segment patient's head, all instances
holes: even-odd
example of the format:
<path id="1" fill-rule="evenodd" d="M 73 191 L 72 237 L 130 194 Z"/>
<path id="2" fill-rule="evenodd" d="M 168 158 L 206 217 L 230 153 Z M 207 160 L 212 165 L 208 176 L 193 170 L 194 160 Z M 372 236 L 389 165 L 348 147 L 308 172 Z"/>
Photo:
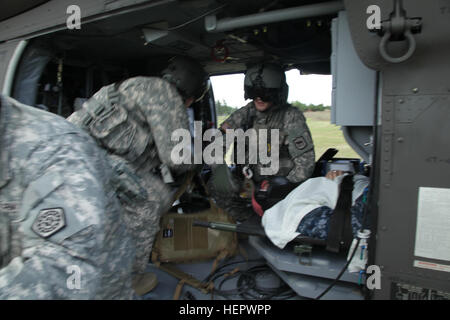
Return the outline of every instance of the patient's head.
<path id="1" fill-rule="evenodd" d="M 341 175 L 345 174 L 345 171 L 339 170 L 330 170 L 326 175 L 325 177 L 331 180 L 333 180 L 337 177 Z"/>

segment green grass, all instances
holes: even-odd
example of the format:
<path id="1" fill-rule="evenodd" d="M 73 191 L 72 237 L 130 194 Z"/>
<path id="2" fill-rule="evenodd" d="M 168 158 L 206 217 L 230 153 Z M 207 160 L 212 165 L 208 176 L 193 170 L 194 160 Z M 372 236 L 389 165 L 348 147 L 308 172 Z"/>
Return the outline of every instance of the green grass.
<path id="1" fill-rule="evenodd" d="M 224 120 L 228 118 L 228 116 L 217 116 L 218 123 L 218 127 L 221 125 Z"/>
<path id="2" fill-rule="evenodd" d="M 307 123 L 311 131 L 315 147 L 316 160 L 329 148 L 335 148 L 339 150 L 337 157 L 346 158 L 361 158 L 348 144 L 345 140 L 342 132 L 339 127 L 330 123 L 330 111 L 312 112 L 305 112 L 304 114 L 307 120 Z M 218 116 L 218 121 L 219 125 L 229 116 Z"/>
<path id="3" fill-rule="evenodd" d="M 315 147 L 316 160 L 329 148 L 335 148 L 339 151 L 336 157 L 347 158 L 361 158 L 346 142 L 340 127 L 330 123 L 330 111 L 324 111 L 322 112 L 308 112 L 304 113 L 305 116 L 312 135 Z"/>

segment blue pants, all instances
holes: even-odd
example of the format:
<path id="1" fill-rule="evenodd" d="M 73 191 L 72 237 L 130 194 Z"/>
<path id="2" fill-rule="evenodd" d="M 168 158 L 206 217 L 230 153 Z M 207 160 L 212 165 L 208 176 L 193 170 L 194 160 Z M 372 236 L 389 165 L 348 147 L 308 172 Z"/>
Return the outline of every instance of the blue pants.
<path id="1" fill-rule="evenodd" d="M 326 206 L 322 206 L 308 213 L 301 221 L 297 229 L 297 230 L 301 235 L 324 240 L 327 239 L 330 218 L 333 213 L 333 209 Z M 351 207 L 351 220 L 353 235 L 356 236 L 357 232 L 361 229 L 362 223 L 365 207 L 365 201 L 367 190 L 355 201 L 355 205 Z"/>

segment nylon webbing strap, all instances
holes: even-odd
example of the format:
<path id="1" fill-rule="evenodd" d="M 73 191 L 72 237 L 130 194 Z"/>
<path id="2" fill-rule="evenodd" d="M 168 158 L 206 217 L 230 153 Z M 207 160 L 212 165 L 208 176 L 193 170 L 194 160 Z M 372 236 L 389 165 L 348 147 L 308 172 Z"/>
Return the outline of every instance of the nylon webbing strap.
<path id="1" fill-rule="evenodd" d="M 108 101 L 110 105 L 113 105 L 118 103 L 119 102 L 120 94 L 115 88 L 115 85 L 111 85 L 108 89 Z"/>
<path id="2" fill-rule="evenodd" d="M 183 280 L 180 280 L 179 283 L 178 283 L 174 293 L 173 300 L 179 300 L 180 297 L 182 292 L 183 287 L 185 283 L 185 282 L 184 278 Z"/>
<path id="3" fill-rule="evenodd" d="M 171 275 L 183 281 L 181 285 L 180 286 L 187 284 L 199 290 L 205 294 L 207 294 L 210 290 L 210 288 L 208 288 L 208 283 L 205 283 L 198 280 L 191 275 L 185 273 L 177 268 L 172 264 L 168 263 L 164 264 L 160 264 L 158 267 L 162 270 Z"/>
<path id="4" fill-rule="evenodd" d="M 82 116 L 82 126 L 84 126 L 84 128 L 89 128 L 89 127 L 94 119 L 105 110 L 105 106 L 96 99 L 92 97 L 87 101 L 88 107 L 84 108 L 79 111 L 84 113 Z"/>
<path id="5" fill-rule="evenodd" d="M 353 175 L 346 175 L 341 182 L 339 195 L 335 209 L 329 221 L 329 226 L 326 250 L 338 253 L 342 245 L 344 247 L 348 246 L 351 242 L 353 237 L 352 232 L 350 207 L 352 203 L 352 194 L 354 182 L 353 181 Z"/>

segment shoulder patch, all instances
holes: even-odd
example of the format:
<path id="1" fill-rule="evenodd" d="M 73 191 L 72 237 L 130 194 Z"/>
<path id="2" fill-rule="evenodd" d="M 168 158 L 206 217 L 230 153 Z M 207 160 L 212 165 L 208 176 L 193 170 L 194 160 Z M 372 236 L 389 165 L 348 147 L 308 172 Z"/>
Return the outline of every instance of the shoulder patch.
<path id="1" fill-rule="evenodd" d="M 47 238 L 54 234 L 66 226 L 64 211 L 62 208 L 51 208 L 47 209 L 42 209 L 37 216 L 32 226 L 32 229 L 35 233 L 44 238 Z"/>
<path id="2" fill-rule="evenodd" d="M 292 130 L 288 132 L 288 146 L 289 154 L 291 155 L 292 159 L 296 158 L 313 149 L 314 147 L 312 140 L 308 131 L 304 130 L 302 134 L 300 134 L 294 130 Z"/>
<path id="3" fill-rule="evenodd" d="M 297 149 L 302 150 L 306 148 L 307 144 L 304 137 L 303 136 L 299 136 L 301 137 L 298 137 L 293 140 L 294 144 Z"/>

